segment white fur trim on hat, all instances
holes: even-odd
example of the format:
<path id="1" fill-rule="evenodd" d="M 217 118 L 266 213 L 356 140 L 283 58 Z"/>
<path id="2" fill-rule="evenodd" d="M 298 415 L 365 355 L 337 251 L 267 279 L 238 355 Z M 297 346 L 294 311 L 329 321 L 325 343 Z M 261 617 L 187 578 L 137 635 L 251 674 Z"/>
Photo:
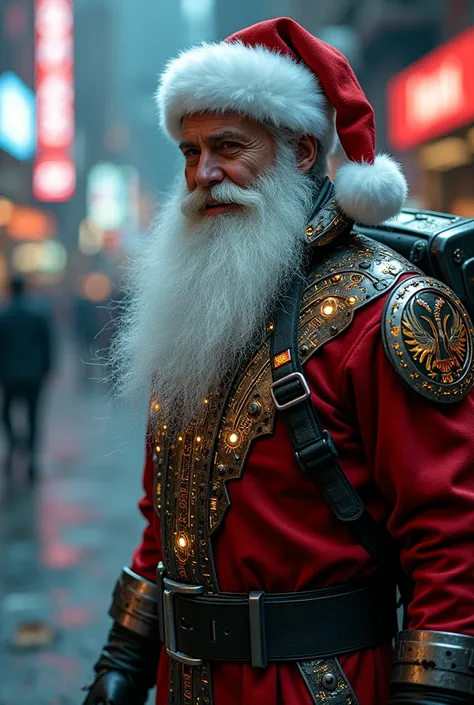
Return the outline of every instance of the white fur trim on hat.
<path id="1" fill-rule="evenodd" d="M 335 193 L 336 199 L 344 212 L 353 220 L 368 225 L 377 225 L 397 214 L 403 206 L 406 200 L 408 190 L 406 181 L 397 163 L 389 156 L 385 154 L 378 154 L 373 164 L 350 162 L 343 164 L 337 171 L 335 181 Z"/>
<path id="2" fill-rule="evenodd" d="M 331 152 L 335 134 L 332 108 L 322 90 L 316 77 L 304 64 L 298 63 L 290 57 L 260 46 L 250 47 L 240 42 L 208 43 L 187 50 L 169 62 L 162 76 L 156 97 L 162 127 L 173 140 L 181 139 L 181 121 L 185 115 L 210 111 L 234 111 L 262 122 L 269 122 L 278 127 L 286 127 L 298 134 L 313 134 Z"/>

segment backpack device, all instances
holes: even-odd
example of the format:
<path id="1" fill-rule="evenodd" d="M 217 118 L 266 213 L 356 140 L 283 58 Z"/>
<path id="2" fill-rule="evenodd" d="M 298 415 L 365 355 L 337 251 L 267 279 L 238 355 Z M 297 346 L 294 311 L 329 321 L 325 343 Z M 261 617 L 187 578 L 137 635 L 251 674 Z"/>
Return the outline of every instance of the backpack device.
<path id="1" fill-rule="evenodd" d="M 426 274 L 440 280 L 451 288 L 460 298 L 472 319 L 474 319 L 474 218 L 467 218 L 444 213 L 406 208 L 401 211 L 399 215 L 375 227 L 355 225 L 354 231 L 371 238 L 391 248 L 421 269 Z"/>

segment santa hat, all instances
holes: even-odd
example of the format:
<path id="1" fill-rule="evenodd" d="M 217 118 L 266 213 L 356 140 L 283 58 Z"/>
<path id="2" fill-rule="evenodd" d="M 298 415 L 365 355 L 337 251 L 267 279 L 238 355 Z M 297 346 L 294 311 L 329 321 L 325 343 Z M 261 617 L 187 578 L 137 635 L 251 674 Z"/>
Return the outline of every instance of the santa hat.
<path id="1" fill-rule="evenodd" d="M 397 214 L 404 203 L 407 193 L 406 182 L 397 164 L 387 155 L 375 153 L 375 128 L 374 113 L 347 60 L 338 50 L 313 36 L 292 19 L 280 18 L 262 22 L 236 33 L 221 43 L 207 43 L 186 51 L 168 64 L 161 78 L 157 99 L 162 126 L 172 139 L 180 141 L 182 120 L 185 115 L 210 111 L 217 112 L 234 111 L 262 122 L 288 128 L 298 134 L 313 134 L 328 154 L 333 150 L 337 135 L 348 159 L 337 171 L 335 180 L 336 198 L 343 211 L 353 220 L 370 225 L 375 225 Z"/>

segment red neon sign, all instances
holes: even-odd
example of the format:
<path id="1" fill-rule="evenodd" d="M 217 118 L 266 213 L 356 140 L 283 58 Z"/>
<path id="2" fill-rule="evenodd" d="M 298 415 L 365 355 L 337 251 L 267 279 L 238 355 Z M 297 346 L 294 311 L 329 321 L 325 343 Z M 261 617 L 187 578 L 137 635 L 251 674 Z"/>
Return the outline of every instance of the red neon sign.
<path id="1" fill-rule="evenodd" d="M 75 191 L 76 181 L 76 174 L 73 156 L 75 131 L 74 108 L 73 19 L 73 0 L 35 0 L 35 59 L 37 114 L 37 158 L 33 170 L 33 189 L 35 197 L 41 201 L 65 201 L 71 198 Z"/>
<path id="2" fill-rule="evenodd" d="M 393 78 L 388 87 L 388 130 L 389 140 L 393 148 L 400 150 L 406 150 L 444 135 L 471 123 L 474 119 L 474 26 L 460 35 L 431 52 Z"/>

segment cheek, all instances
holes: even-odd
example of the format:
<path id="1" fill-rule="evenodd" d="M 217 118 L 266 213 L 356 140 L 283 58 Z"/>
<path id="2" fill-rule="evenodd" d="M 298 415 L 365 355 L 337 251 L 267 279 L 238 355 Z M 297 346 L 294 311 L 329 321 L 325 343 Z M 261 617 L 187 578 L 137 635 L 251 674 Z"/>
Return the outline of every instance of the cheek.
<path id="1" fill-rule="evenodd" d="M 195 179 L 195 172 L 196 170 L 191 167 L 187 166 L 186 166 L 184 170 L 184 175 L 187 187 L 189 191 L 193 191 L 196 186 Z"/>
<path id="2" fill-rule="evenodd" d="M 229 164 L 225 170 L 229 179 L 231 179 L 237 186 L 244 187 L 250 186 L 259 174 L 261 170 L 258 164 L 251 160 L 245 159 L 247 160 L 240 160 Z"/>
<path id="3" fill-rule="evenodd" d="M 272 149 L 262 147 L 249 151 L 238 160 L 237 169 L 238 177 L 242 182 L 238 185 L 245 186 L 249 186 L 267 169 L 275 163 L 275 157 Z"/>

